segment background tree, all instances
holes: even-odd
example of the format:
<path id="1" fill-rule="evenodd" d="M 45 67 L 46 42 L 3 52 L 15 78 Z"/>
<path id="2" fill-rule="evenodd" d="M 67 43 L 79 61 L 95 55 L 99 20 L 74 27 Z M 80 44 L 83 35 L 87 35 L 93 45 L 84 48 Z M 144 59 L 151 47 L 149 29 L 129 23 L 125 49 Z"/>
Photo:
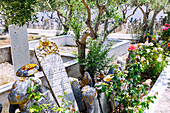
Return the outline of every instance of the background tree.
<path id="1" fill-rule="evenodd" d="M 150 33 L 152 34 L 153 32 L 154 23 L 157 15 L 169 4 L 168 0 L 131 0 L 131 4 L 133 4 L 133 5 L 138 7 L 142 13 L 143 15 L 143 24 L 142 33 L 143 35 L 140 37 L 140 42 L 143 42 L 144 40 L 143 36 L 144 36 L 144 34 Z M 153 12 L 153 15 L 150 14 Z"/>
<path id="2" fill-rule="evenodd" d="M 85 52 L 87 37 L 91 37 L 93 40 L 98 38 L 102 40 L 100 42 L 98 47 L 102 47 L 101 45 L 103 44 L 109 34 L 113 32 L 118 26 L 124 23 L 125 23 L 127 18 L 123 18 L 121 14 L 120 15 L 121 9 L 121 5 L 125 5 L 126 1 L 118 0 L 107 0 L 103 1 L 95 0 L 67 0 L 59 1 L 61 0 L 53 0 L 51 1 L 47 1 L 50 7 L 57 12 L 58 17 L 64 28 L 66 28 L 65 30 L 66 32 L 69 28 L 73 31 L 76 43 L 78 47 L 78 55 L 80 66 L 80 72 L 82 76 L 84 75 L 86 63 L 85 62 L 85 56 L 86 56 Z M 93 79 L 93 75 L 91 75 L 92 77 Z M 98 28 L 101 27 L 100 29 Z"/>
<path id="3" fill-rule="evenodd" d="M 8 21 L 8 25 L 12 24 L 16 24 L 20 26 L 22 26 L 28 22 L 34 20 L 32 21 L 36 21 L 37 20 L 36 13 L 36 9 L 37 1 L 39 0 L 14 0 L 16 1 L 12 0 L 0 0 L 1 3 L 4 3 L 2 4 L 1 5 L 3 9 L 3 15 L 7 16 Z M 6 5 L 3 5 L 4 4 Z"/>
<path id="4" fill-rule="evenodd" d="M 39 11 L 42 11 L 42 9 L 46 11 L 48 11 L 53 12 L 50 14 L 53 14 L 55 11 L 57 14 L 58 18 L 62 25 L 64 29 L 64 32 L 61 34 L 59 35 L 66 35 L 68 33 L 70 24 L 70 20 L 72 16 L 73 8 L 72 3 L 71 5 L 70 0 L 41 0 L 40 4 L 41 2 L 40 6 L 39 4 L 41 10 Z M 45 9 L 43 4 L 47 4 L 44 6 L 46 7 Z M 75 0 L 74 2 L 76 2 Z M 52 17 L 52 15 L 50 16 Z"/>

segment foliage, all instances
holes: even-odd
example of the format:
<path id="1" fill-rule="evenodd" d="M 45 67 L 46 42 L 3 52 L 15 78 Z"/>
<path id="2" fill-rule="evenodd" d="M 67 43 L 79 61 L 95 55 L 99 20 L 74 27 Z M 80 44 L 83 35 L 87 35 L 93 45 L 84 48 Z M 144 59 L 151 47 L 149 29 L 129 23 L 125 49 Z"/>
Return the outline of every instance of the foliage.
<path id="1" fill-rule="evenodd" d="M 137 73 L 135 75 L 135 72 L 129 73 L 130 77 L 125 74 L 121 71 L 115 71 L 115 72 L 112 76 L 113 78 L 111 82 L 109 83 L 97 83 L 99 84 L 95 86 L 99 94 L 103 92 L 105 93 L 105 94 L 109 99 L 109 101 L 113 101 L 114 105 L 114 112 L 121 112 L 126 113 L 131 112 L 129 113 L 136 112 L 142 113 L 143 112 L 145 108 L 149 108 L 149 104 L 150 102 L 154 103 L 153 99 L 156 98 L 156 95 L 152 96 L 147 96 L 143 97 L 144 93 L 145 95 L 147 94 L 147 90 L 145 89 L 149 88 L 150 85 L 145 83 L 141 84 L 139 83 L 141 78 Z M 138 66 L 138 64 L 134 63 L 136 64 L 131 65 L 129 70 L 133 70 L 131 69 L 137 70 Z M 116 100 L 119 104 L 119 107 L 116 107 Z M 128 79 L 123 79 L 126 78 Z"/>
<path id="2" fill-rule="evenodd" d="M 28 99 L 32 101 L 36 101 L 35 102 L 29 109 L 31 113 L 39 113 L 43 111 L 41 110 L 45 110 L 49 108 L 48 107 L 52 105 L 48 104 L 41 104 L 43 105 L 38 104 L 39 99 L 42 98 L 46 98 L 44 95 L 39 93 L 40 92 L 35 93 L 34 91 L 36 90 L 34 89 L 38 90 L 38 86 L 36 85 L 34 85 L 32 84 L 33 82 L 31 79 L 31 86 L 27 88 L 27 92 L 29 95 Z M 74 110 L 76 109 L 73 109 L 67 106 L 70 104 L 72 104 L 72 103 L 71 101 L 67 101 L 64 99 L 67 92 L 66 93 L 65 91 L 63 96 L 61 95 L 57 96 L 60 98 L 62 98 L 62 101 L 61 105 L 63 106 L 59 107 L 58 108 L 55 104 L 51 110 L 55 112 L 59 112 L 66 113 L 64 112 L 71 113 L 76 113 L 78 112 Z"/>
<path id="3" fill-rule="evenodd" d="M 112 77 L 112 81 L 108 82 L 103 82 L 97 83 L 96 87 L 97 91 L 100 95 L 103 91 L 105 94 L 109 99 L 109 101 L 113 101 L 114 105 L 114 112 L 137 112 L 142 113 L 146 108 L 149 109 L 149 102 L 154 103 L 154 99 L 156 99 L 156 95 L 157 93 L 151 96 L 147 95 L 151 82 L 156 80 L 157 78 L 159 73 L 160 73 L 170 60 L 170 58 L 166 56 L 163 51 L 159 44 L 155 44 L 146 42 L 145 44 L 140 43 L 139 42 L 138 47 L 135 45 L 130 45 L 128 51 L 129 49 L 129 58 L 128 63 L 126 68 L 127 72 L 126 73 L 128 74 L 123 74 L 126 72 L 115 70 L 113 75 L 108 75 Z M 116 100 L 119 104 L 118 108 L 117 106 L 116 108 Z"/>
<path id="4" fill-rule="evenodd" d="M 166 41 L 170 42 L 170 24 L 165 23 L 164 27 L 161 34 L 161 38 Z"/>
<path id="5" fill-rule="evenodd" d="M 89 49 L 87 56 L 85 60 L 85 66 L 86 66 L 85 70 L 92 76 L 97 72 L 101 71 L 99 70 L 104 70 L 113 59 L 113 56 L 109 58 L 108 57 L 108 53 L 110 50 L 112 46 L 112 43 L 105 45 L 103 44 L 102 46 L 100 45 L 101 41 L 100 39 L 96 39 L 96 40 L 89 39 L 89 45 L 88 49 Z"/>
<path id="6" fill-rule="evenodd" d="M 16 24 L 20 26 L 22 26 L 28 22 L 33 20 L 34 22 L 37 18 L 36 15 L 36 11 L 35 7 L 37 3 L 38 0 L 4 0 L 0 2 L 4 3 L 5 4 L 1 4 L 3 9 L 2 9 L 4 13 L 5 16 L 8 16 L 9 25 L 12 24 Z"/>
<path id="7" fill-rule="evenodd" d="M 142 29 L 141 33 L 142 31 L 140 38 L 140 42 L 143 42 L 141 43 L 145 42 L 144 34 L 145 36 L 148 33 L 150 33 L 152 36 L 153 32 L 153 28 L 156 17 L 160 12 L 169 6 L 170 2 L 167 0 L 130 0 L 131 2 L 134 6 L 138 6 L 142 13 L 143 17 Z M 153 14 L 153 15 L 150 14 L 154 13 Z"/>
<path id="8" fill-rule="evenodd" d="M 139 57 L 137 58 L 141 58 L 138 60 L 141 60 L 141 63 L 144 70 L 143 71 L 142 76 L 147 79 L 147 78 L 156 79 L 157 79 L 158 76 L 166 65 L 168 63 L 165 60 L 165 56 L 163 52 L 163 49 L 160 47 L 154 47 L 154 45 L 151 41 L 151 43 L 146 43 L 139 47 L 139 48 L 136 54 Z"/>

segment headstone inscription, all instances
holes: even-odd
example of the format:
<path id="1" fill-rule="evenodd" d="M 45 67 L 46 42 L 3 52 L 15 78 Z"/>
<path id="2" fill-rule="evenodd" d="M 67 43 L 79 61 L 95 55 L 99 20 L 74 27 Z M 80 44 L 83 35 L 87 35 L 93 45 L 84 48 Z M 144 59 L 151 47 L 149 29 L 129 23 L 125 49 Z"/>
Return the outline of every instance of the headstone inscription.
<path id="1" fill-rule="evenodd" d="M 67 75 L 63 62 L 60 55 L 59 56 L 59 51 L 57 45 L 55 43 L 48 40 L 46 39 L 48 38 L 44 38 L 40 40 L 40 41 L 37 45 L 35 49 L 35 53 L 40 63 L 49 82 L 51 88 L 61 107 L 62 99 L 57 96 L 62 95 L 64 95 L 65 90 L 68 93 L 65 96 L 65 100 L 71 101 L 73 103 L 68 106 L 74 106 L 74 108 L 77 112 L 78 110 L 77 104 L 73 93 L 73 92 L 71 88 L 70 82 Z M 53 102 L 54 103 L 55 103 L 54 99 Z"/>

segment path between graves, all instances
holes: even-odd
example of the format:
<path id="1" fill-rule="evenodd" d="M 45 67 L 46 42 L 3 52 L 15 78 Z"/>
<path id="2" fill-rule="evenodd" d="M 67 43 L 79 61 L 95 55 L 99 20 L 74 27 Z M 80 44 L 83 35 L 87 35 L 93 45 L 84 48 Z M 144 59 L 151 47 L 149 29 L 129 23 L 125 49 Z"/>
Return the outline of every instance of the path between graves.
<path id="1" fill-rule="evenodd" d="M 154 113 L 170 113 L 170 74 L 168 77 L 168 85 L 161 97 L 159 101 L 159 103 L 157 107 L 156 108 L 156 109 Z"/>

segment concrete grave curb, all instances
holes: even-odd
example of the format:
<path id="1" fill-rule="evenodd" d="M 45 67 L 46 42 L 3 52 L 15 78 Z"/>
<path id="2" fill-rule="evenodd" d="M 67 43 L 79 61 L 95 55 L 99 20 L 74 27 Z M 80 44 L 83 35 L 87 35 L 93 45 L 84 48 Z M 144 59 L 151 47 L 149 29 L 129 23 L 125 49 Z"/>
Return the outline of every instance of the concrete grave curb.
<path id="1" fill-rule="evenodd" d="M 146 113 L 154 113 L 155 110 L 159 103 L 160 98 L 161 100 L 162 95 L 167 87 L 168 85 L 168 78 L 170 78 L 170 65 L 168 65 L 168 66 L 164 68 L 164 69 L 159 76 L 154 85 L 150 91 L 148 95 L 149 96 L 151 96 L 158 92 L 158 95 L 156 95 L 157 99 L 154 99 L 154 103 L 150 103 L 149 105 L 149 109 L 147 111 L 147 109 L 143 112 Z"/>

